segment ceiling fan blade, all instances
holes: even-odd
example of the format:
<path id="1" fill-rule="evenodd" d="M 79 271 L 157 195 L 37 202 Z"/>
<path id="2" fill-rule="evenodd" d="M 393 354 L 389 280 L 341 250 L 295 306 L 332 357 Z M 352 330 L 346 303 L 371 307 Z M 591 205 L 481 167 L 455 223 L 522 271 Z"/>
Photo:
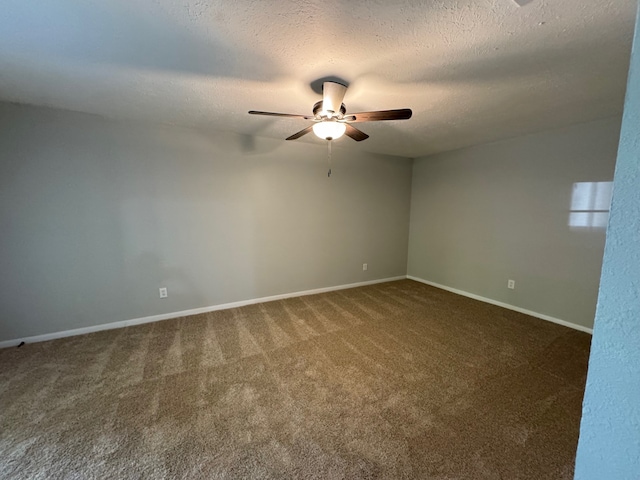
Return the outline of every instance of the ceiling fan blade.
<path id="1" fill-rule="evenodd" d="M 299 118 L 304 119 L 313 119 L 316 117 L 294 114 L 276 113 L 272 112 L 254 111 L 249 111 L 248 114 L 259 115 L 271 116 L 282 117 Z"/>
<path id="2" fill-rule="evenodd" d="M 285 139 L 288 140 L 294 140 L 299 138 L 311 132 L 313 128 L 313 125 L 310 126 L 294 134 L 287 138 Z"/>
<path id="3" fill-rule="evenodd" d="M 347 88 L 346 86 L 335 82 L 323 82 L 323 110 L 327 111 L 331 111 L 335 113 L 339 113 Z"/>
<path id="4" fill-rule="evenodd" d="M 349 124 L 345 123 L 346 129 L 344 134 L 348 136 L 356 141 L 361 141 L 366 140 L 370 136 Z"/>
<path id="5" fill-rule="evenodd" d="M 405 120 L 411 118 L 412 114 L 412 109 L 397 109 L 395 110 L 390 110 L 366 112 L 352 113 L 345 115 L 344 120 L 350 122 L 367 122 L 372 121 L 395 120 Z"/>

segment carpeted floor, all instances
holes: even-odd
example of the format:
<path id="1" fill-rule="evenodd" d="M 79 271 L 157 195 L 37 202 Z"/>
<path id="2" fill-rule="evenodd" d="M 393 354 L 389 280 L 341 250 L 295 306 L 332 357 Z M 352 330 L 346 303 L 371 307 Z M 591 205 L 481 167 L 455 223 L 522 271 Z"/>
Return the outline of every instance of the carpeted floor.
<path id="1" fill-rule="evenodd" d="M 263 479 L 313 478 L 318 479 L 572 479 L 590 339 L 589 335 L 410 281 L 402 281 L 291 299 L 13 348 L 0 350 L 0 478 L 24 479 L 245 478 Z"/>

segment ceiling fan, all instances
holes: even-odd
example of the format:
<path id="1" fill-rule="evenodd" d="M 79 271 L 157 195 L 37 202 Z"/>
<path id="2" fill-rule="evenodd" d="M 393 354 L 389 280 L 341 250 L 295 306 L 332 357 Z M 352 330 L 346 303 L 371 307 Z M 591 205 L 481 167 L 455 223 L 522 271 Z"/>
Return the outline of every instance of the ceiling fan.
<path id="1" fill-rule="evenodd" d="M 351 123 L 391 120 L 405 120 L 411 118 L 412 114 L 411 109 L 402 109 L 353 113 L 346 114 L 346 107 L 342 102 L 347 89 L 345 85 L 331 81 L 325 81 L 323 85 L 323 99 L 315 104 L 313 108 L 313 115 L 309 116 L 303 115 L 267 112 L 251 110 L 248 114 L 282 117 L 298 118 L 307 120 L 311 120 L 315 123 L 285 139 L 288 140 L 295 140 L 313 131 L 319 138 L 330 141 L 339 138 L 344 134 L 358 142 L 370 138 L 367 134 L 351 125 Z"/>

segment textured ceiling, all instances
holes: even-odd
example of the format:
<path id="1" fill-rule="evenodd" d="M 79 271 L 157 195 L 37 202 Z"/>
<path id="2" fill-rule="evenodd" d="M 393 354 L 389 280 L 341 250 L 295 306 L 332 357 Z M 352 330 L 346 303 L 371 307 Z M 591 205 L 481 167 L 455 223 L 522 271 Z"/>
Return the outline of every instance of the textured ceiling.
<path id="1" fill-rule="evenodd" d="M 248 116 L 249 109 L 308 114 L 319 96 L 311 86 L 319 78 L 336 75 L 350 84 L 345 100 L 348 112 L 409 107 L 415 112 L 411 120 L 359 124 L 371 138 L 359 144 L 347 138 L 338 140 L 343 147 L 413 157 L 618 114 L 622 108 L 636 6 L 636 0 L 462 0 L 454 1 L 252 0 L 3 0 L 0 18 L 0 96 L 2 100 L 62 108 L 122 119 L 136 119 L 283 139 L 308 125 L 302 120 Z M 311 134 L 298 141 L 322 142 Z"/>

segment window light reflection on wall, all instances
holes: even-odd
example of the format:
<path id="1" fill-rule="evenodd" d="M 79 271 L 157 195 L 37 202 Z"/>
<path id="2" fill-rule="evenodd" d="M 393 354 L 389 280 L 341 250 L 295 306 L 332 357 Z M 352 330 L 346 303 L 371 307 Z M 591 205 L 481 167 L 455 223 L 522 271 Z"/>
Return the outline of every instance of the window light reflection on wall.
<path id="1" fill-rule="evenodd" d="M 570 213 L 568 226 L 578 228 L 590 228 L 605 229 L 607 226 L 613 186 L 613 182 L 578 182 L 573 184 L 573 188 Z"/>

